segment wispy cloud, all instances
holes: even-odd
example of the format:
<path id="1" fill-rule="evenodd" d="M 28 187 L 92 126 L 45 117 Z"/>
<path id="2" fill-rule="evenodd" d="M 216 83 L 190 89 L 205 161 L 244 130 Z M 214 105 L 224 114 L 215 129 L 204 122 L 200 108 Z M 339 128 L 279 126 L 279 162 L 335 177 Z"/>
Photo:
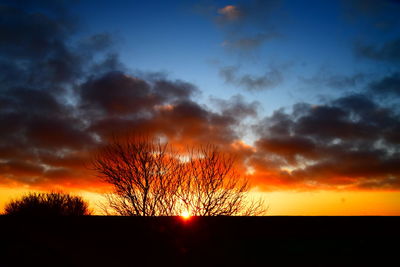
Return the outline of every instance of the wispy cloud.
<path id="1" fill-rule="evenodd" d="M 371 60 L 385 62 L 389 63 L 400 64 L 400 38 L 396 38 L 398 39 L 391 40 L 379 45 L 366 44 L 358 42 L 355 46 L 355 51 L 356 55 Z"/>
<path id="2" fill-rule="evenodd" d="M 243 16 L 242 12 L 239 10 L 237 6 L 232 5 L 228 5 L 224 7 L 219 9 L 218 8 L 218 12 L 221 16 L 221 20 L 222 22 L 227 21 L 235 21 L 239 19 Z"/>
<path id="3" fill-rule="evenodd" d="M 228 5 L 217 9 L 217 15 L 215 19 L 217 23 L 223 30 L 225 34 L 225 39 L 223 46 L 230 49 L 240 49 L 249 50 L 254 49 L 260 46 L 264 43 L 279 37 L 280 35 L 276 29 L 276 26 L 274 22 L 275 13 L 279 13 L 280 1 L 276 0 L 272 1 L 262 1 L 255 0 L 251 1 L 244 1 L 240 2 L 236 5 Z"/>
<path id="4" fill-rule="evenodd" d="M 272 67 L 262 75 L 257 75 L 243 74 L 239 73 L 240 68 L 237 66 L 225 66 L 227 67 L 222 67 L 219 71 L 220 76 L 223 78 L 226 83 L 241 87 L 248 91 L 257 91 L 266 90 L 274 88 L 282 82 L 283 78 L 281 71 L 277 67 Z"/>
<path id="5" fill-rule="evenodd" d="M 368 75 L 363 73 L 357 73 L 350 75 L 331 73 L 333 72 L 328 70 L 320 69 L 317 73 L 310 77 L 300 77 L 299 79 L 309 87 L 313 87 L 317 88 L 324 87 L 343 90 L 352 90 L 356 87 L 361 85 L 368 79 Z"/>

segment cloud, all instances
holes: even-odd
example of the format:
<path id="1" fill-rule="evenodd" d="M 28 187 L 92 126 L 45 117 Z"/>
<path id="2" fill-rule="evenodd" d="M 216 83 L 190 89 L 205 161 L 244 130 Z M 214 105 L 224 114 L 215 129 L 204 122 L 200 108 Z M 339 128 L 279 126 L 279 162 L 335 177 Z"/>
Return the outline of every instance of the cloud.
<path id="1" fill-rule="evenodd" d="M 279 37 L 279 33 L 275 30 L 274 19 L 275 19 L 280 7 L 280 0 L 266 1 L 252 0 L 254 1 L 242 1 L 235 5 L 228 5 L 216 9 L 218 14 L 215 18 L 216 23 L 222 28 L 225 34 L 225 39 L 223 46 L 230 49 L 238 49 L 251 50 L 257 48 L 267 41 L 269 41 Z"/>
<path id="2" fill-rule="evenodd" d="M 279 36 L 277 33 L 271 33 L 273 32 L 269 33 L 259 33 L 253 36 L 244 36 L 236 38 L 233 40 L 228 40 L 224 41 L 223 46 L 229 48 L 237 49 L 250 50 L 254 49 L 262 45 L 264 42 L 275 39 Z"/>
<path id="3" fill-rule="evenodd" d="M 361 43 L 356 43 L 355 49 L 356 55 L 372 60 L 377 61 L 399 64 L 400 62 L 400 38 L 388 41 L 380 45 L 369 45 Z"/>
<path id="4" fill-rule="evenodd" d="M 400 122 L 398 112 L 382 107 L 365 95 L 350 95 L 333 100 L 325 105 L 314 106 L 307 104 L 299 104 L 294 107 L 292 113 L 287 113 L 281 110 L 266 118 L 256 129 L 260 137 L 256 143 L 257 153 L 254 157 L 256 173 L 262 173 L 269 169 L 273 175 L 275 184 L 293 182 L 299 187 L 336 188 L 365 188 L 369 185 L 375 188 L 387 189 L 391 184 L 396 190 L 400 176 L 400 140 L 397 133 L 399 129 Z M 269 181 L 268 175 L 263 182 L 268 185 Z"/>
<path id="5" fill-rule="evenodd" d="M 400 39 L 398 35 L 398 29 L 400 26 L 398 16 L 400 9 L 400 2 L 395 0 L 352 0 L 346 1 L 342 0 L 342 5 L 344 14 L 352 23 L 363 27 L 363 35 L 372 36 L 378 34 L 381 36 L 390 36 L 390 39 L 382 39 L 377 43 L 370 40 L 356 40 L 354 47 L 355 54 L 360 57 L 379 62 L 389 63 L 398 65 L 400 61 Z"/>
<path id="6" fill-rule="evenodd" d="M 80 95 L 84 109 L 91 108 L 104 112 L 107 114 L 127 114 L 139 111 L 157 103 L 161 102 L 156 95 L 151 94 L 149 84 L 142 80 L 134 77 L 131 77 L 119 72 L 110 72 L 102 76 L 94 79 L 90 79 L 83 84 L 80 89 Z"/>
<path id="7" fill-rule="evenodd" d="M 240 136 L 236 130 L 242 119 L 256 114 L 256 104 L 247 102 L 239 97 L 221 101 L 218 109 L 212 110 L 194 101 L 200 92 L 193 84 L 180 80 L 171 80 L 163 73 L 139 73 L 135 76 L 126 69 L 113 51 L 113 39 L 106 32 L 77 38 L 79 32 L 73 16 L 69 15 L 63 4 L 56 5 L 51 1 L 42 1 L 33 6 L 15 2 L 0 7 L 0 12 L 5 19 L 0 20 L 0 28 L 3 34 L 0 43 L 0 63 L 5 69 L 0 75 L 0 163 L 0 184 L 18 183 L 35 187 L 54 187 L 58 186 L 88 188 L 102 185 L 86 167 L 92 154 L 111 137 L 137 133 L 167 137 L 170 142 L 179 145 L 185 144 L 216 143 L 228 147 L 237 142 Z"/>
<path id="8" fill-rule="evenodd" d="M 322 86 L 330 88 L 339 89 L 351 89 L 363 83 L 367 79 L 367 75 L 363 73 L 356 73 L 352 75 L 334 74 L 329 71 L 322 69 L 313 76 L 308 78 L 300 77 L 300 81 L 304 82 L 306 85 L 314 87 L 320 87 Z"/>
<path id="9" fill-rule="evenodd" d="M 2 127 L 0 133 L 2 140 L 0 144 L 0 161 L 2 165 L 0 174 L 4 181 L 15 181 L 35 186 L 65 184 L 74 181 L 75 186 L 83 186 L 94 179 L 83 166 L 90 160 L 90 153 L 112 136 L 139 133 L 145 133 L 151 135 L 164 135 L 173 143 L 197 144 L 209 142 L 228 145 L 238 139 L 234 126 L 240 123 L 239 119 L 254 113 L 253 106 L 237 99 L 225 102 L 227 106 L 221 112 L 214 112 L 190 99 L 197 89 L 192 85 L 182 81 L 158 80 L 145 80 L 119 72 L 108 72 L 96 78 L 90 77 L 73 90 L 75 105 L 67 105 L 47 90 L 15 88 L 1 92 L 0 101 L 7 104 L 0 107 L 0 123 L 9 127 Z M 32 169 L 28 166 L 39 166 Z"/>
<path id="10" fill-rule="evenodd" d="M 221 16 L 221 20 L 224 21 L 235 21 L 239 19 L 243 15 L 240 10 L 236 6 L 232 5 L 228 5 L 224 7 L 219 9 L 218 12 Z"/>
<path id="11" fill-rule="evenodd" d="M 248 117 L 256 117 L 258 113 L 258 110 L 260 106 L 260 103 L 256 101 L 250 102 L 252 103 L 247 103 L 242 95 L 234 95 L 236 96 L 232 96 L 229 100 L 225 100 L 221 99 L 211 98 L 211 102 L 212 101 L 217 104 L 218 108 L 222 111 L 222 115 L 223 114 L 241 119 Z"/>
<path id="12" fill-rule="evenodd" d="M 29 176 L 33 177 L 43 172 L 43 167 L 39 166 L 38 165 L 33 163 L 33 164 L 27 161 L 9 160 L 9 161 L 1 163 L 0 166 L 0 174 L 4 174 L 5 173 L 9 174 L 12 173 L 13 175 L 22 176 Z"/>
<path id="13" fill-rule="evenodd" d="M 91 35 L 87 37 L 80 41 L 79 48 L 79 49 L 88 50 L 94 50 L 99 51 L 106 50 L 110 47 L 111 47 L 114 41 L 111 36 L 107 33 L 101 33 L 97 34 Z"/>
<path id="14" fill-rule="evenodd" d="M 0 164 L 0 183 L 17 183 L 35 187 L 65 186 L 91 189 L 101 185 L 85 165 L 97 149 L 112 136 L 139 133 L 166 137 L 174 145 L 214 143 L 219 144 L 222 149 L 237 156 L 239 169 L 249 174 L 259 185 L 283 188 L 318 188 L 399 189 L 400 123 L 398 110 L 386 106 L 375 99 L 377 95 L 398 96 L 397 84 L 398 74 L 393 73 L 368 85 L 368 95 L 350 95 L 334 99 L 322 105 L 296 104 L 291 112 L 277 110 L 270 116 L 258 121 L 259 103 L 248 102 L 241 96 L 235 96 L 230 99 L 213 99 L 214 109 L 197 102 L 199 90 L 192 84 L 179 80 L 172 80 L 162 73 L 138 73 L 134 75 L 125 68 L 113 51 L 113 40 L 110 35 L 103 33 L 77 38 L 78 28 L 73 17 L 61 6 L 43 0 L 41 8 L 32 9 L 32 5 L 19 5 L 12 1 L 10 5 L 1 5 L 0 12 L 5 19 L 0 20 L 0 28 L 3 33 L 0 43 L 0 65 L 4 71 L 0 73 Z M 248 90 L 262 90 L 272 88 L 282 81 L 282 71 L 278 68 L 270 67 L 264 74 L 257 76 L 242 74 L 238 66 L 229 66 L 221 69 L 220 73 L 227 83 L 233 84 Z M 230 27 L 237 23 L 238 28 L 248 25 L 264 30 L 260 24 L 269 13 L 263 13 L 264 2 L 254 1 L 220 12 Z M 240 141 L 243 133 L 239 131 L 248 118 L 257 121 L 253 128 L 246 126 L 250 130 L 254 129 L 257 139 L 253 147 Z M 321 81 L 338 88 L 357 84 L 361 77 L 330 77 Z"/>
<path id="15" fill-rule="evenodd" d="M 400 95 L 400 74 L 399 72 L 396 72 L 384 77 L 380 80 L 372 82 L 369 84 L 369 88 L 374 94 L 386 97 L 399 97 Z"/>
<path id="16" fill-rule="evenodd" d="M 235 85 L 236 86 L 241 87 L 248 91 L 259 91 L 264 90 L 271 89 L 275 87 L 281 83 L 283 79 L 281 71 L 277 68 L 273 67 L 262 75 L 258 76 L 257 75 L 243 74 L 238 73 L 240 68 L 237 66 L 227 66 L 220 69 L 219 73 L 226 83 Z"/>
<path id="17" fill-rule="evenodd" d="M 400 3 L 395 0 L 343 0 L 341 1 L 344 14 L 348 19 L 354 23 L 358 23 L 361 21 L 366 22 L 370 28 L 375 29 L 382 31 L 391 31 L 395 30 L 398 26 L 398 13 L 400 9 Z"/>

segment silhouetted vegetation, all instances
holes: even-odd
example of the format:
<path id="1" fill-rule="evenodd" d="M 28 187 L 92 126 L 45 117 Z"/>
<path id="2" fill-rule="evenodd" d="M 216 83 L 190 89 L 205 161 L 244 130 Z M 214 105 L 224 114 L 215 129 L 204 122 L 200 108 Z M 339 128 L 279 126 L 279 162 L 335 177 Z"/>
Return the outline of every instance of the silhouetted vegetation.
<path id="1" fill-rule="evenodd" d="M 52 192 L 50 193 L 31 193 L 24 196 L 20 199 L 12 201 L 5 206 L 5 214 L 8 215 L 39 216 L 73 216 L 90 215 L 91 213 L 88 208 L 88 203 L 78 196 L 72 196 L 68 194 L 57 192 Z"/>
<path id="2" fill-rule="evenodd" d="M 249 187 L 248 180 L 238 174 L 235 170 L 233 157 L 220 151 L 216 146 L 208 145 L 189 149 L 183 153 L 179 153 L 168 144 L 164 144 L 153 139 L 135 137 L 122 142 L 115 140 L 103 149 L 93 161 L 93 166 L 102 180 L 112 185 L 114 193 L 106 195 L 108 204 L 106 207 L 107 213 L 129 216 L 168 216 L 179 215 L 185 212 L 195 216 L 242 215 L 259 215 L 265 212 L 263 200 L 250 201 L 248 193 Z"/>

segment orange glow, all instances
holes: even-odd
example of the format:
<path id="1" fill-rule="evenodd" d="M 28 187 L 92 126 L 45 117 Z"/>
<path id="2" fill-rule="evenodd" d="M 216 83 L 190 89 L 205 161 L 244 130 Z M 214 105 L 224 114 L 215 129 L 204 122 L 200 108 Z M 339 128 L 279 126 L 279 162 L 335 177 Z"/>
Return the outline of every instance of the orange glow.
<path id="1" fill-rule="evenodd" d="M 400 192 L 396 191 L 340 191 L 317 190 L 313 191 L 302 191 L 304 192 L 288 191 L 262 192 L 257 194 L 261 194 L 265 196 L 265 201 L 268 206 L 267 215 L 297 215 L 302 216 L 306 215 L 317 216 L 360 216 L 364 215 L 395 216 L 400 215 Z"/>
<path id="2" fill-rule="evenodd" d="M 191 217 L 190 213 L 187 211 L 183 211 L 181 215 L 181 218 L 184 220 L 189 220 Z"/>
<path id="3" fill-rule="evenodd" d="M 326 190 L 314 191 L 305 191 L 299 192 L 286 190 L 286 191 L 263 192 L 261 191 L 250 193 L 256 197 L 261 196 L 265 198 L 265 202 L 268 208 L 266 216 L 283 215 L 312 215 L 316 216 L 321 215 L 375 215 L 400 216 L 400 192 L 396 191 L 330 191 Z M 2 212 L 6 203 L 13 199 L 16 199 L 29 192 L 39 191 L 27 188 L 20 188 L 0 187 L 0 213 Z M 102 210 L 98 207 L 100 202 L 104 201 L 102 194 L 96 192 L 69 190 L 65 187 L 64 191 L 81 196 L 89 202 L 91 208 L 95 214 L 99 215 L 103 214 Z M 181 215 L 182 220 L 187 221 L 192 217 L 189 211 L 184 211 Z"/>

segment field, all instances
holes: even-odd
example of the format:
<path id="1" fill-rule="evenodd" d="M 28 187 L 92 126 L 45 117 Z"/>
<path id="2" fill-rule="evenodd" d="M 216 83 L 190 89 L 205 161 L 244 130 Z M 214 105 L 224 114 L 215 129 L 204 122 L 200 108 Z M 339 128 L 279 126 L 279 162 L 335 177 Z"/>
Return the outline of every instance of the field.
<path id="1" fill-rule="evenodd" d="M 0 266 L 157 266 L 161 265 L 168 266 L 174 265 L 187 266 L 224 266 L 228 265 L 249 266 L 255 265 L 262 266 L 388 266 L 392 261 L 398 259 L 398 254 L 400 231 L 400 217 L 193 217 L 187 220 L 179 217 L 138 218 L 93 216 L 79 217 L 26 218 L 1 216 L 0 221 L 1 232 L 0 245 Z"/>

